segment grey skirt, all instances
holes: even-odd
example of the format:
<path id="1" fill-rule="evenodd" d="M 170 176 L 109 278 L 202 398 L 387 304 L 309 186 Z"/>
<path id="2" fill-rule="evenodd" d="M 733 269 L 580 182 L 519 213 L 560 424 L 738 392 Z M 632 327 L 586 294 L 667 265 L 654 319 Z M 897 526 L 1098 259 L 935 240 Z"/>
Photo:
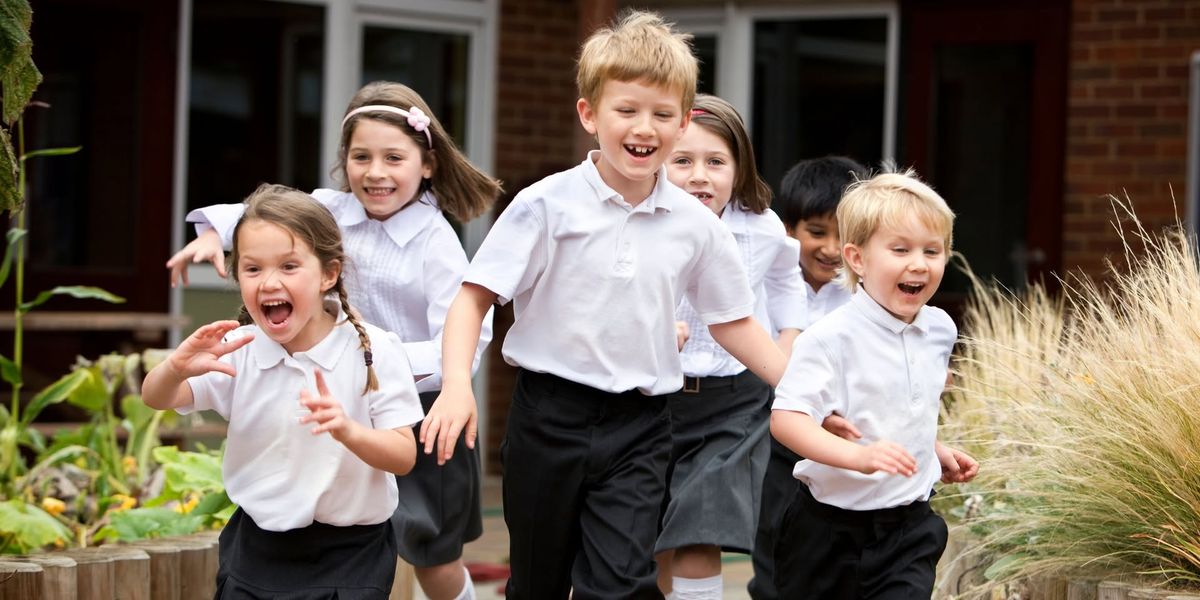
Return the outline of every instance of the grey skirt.
<path id="1" fill-rule="evenodd" d="M 667 475 L 668 492 L 664 502 L 659 536 L 655 548 L 656 553 L 691 545 L 716 545 L 727 551 L 749 553 L 753 548 L 761 498 L 761 486 L 769 455 L 769 419 L 773 390 L 764 382 L 747 370 L 737 375 L 725 377 L 686 378 L 684 390 L 668 396 L 671 418 L 671 460 Z"/>

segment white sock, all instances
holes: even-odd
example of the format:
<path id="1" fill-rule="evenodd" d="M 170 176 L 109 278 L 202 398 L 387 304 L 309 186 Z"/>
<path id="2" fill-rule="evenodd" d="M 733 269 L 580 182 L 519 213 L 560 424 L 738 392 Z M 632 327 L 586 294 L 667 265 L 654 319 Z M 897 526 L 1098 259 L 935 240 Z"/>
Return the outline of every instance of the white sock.
<path id="1" fill-rule="evenodd" d="M 466 567 L 463 567 L 464 579 L 464 586 L 455 600 L 476 600 L 476 596 L 472 579 Z"/>
<path id="2" fill-rule="evenodd" d="M 676 576 L 672 577 L 672 596 L 677 600 L 721 600 L 723 593 L 723 576 L 719 575 L 698 579 L 683 578 Z"/>

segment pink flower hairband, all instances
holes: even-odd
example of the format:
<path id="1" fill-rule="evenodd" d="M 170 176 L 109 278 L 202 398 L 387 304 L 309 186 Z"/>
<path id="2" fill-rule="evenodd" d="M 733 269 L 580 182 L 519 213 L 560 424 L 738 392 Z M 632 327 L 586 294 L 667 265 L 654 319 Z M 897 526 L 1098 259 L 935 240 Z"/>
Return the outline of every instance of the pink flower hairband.
<path id="1" fill-rule="evenodd" d="M 432 119 L 419 108 L 414 106 L 407 110 L 388 105 L 366 105 L 353 110 L 346 114 L 341 124 L 342 129 L 352 117 L 365 112 L 390 112 L 406 118 L 408 125 L 418 132 L 424 132 L 427 139 L 429 148 L 433 149 L 432 135 L 428 128 Z"/>

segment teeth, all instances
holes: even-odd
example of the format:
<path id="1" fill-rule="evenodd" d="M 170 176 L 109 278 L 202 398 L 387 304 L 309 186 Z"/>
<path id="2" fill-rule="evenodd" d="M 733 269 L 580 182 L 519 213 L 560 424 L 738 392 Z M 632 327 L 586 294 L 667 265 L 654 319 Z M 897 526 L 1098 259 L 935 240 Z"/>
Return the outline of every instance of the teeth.
<path id="1" fill-rule="evenodd" d="M 267 301 L 261 305 L 269 307 L 274 306 L 280 306 L 288 303 L 284 301 L 280 300 L 275 300 L 271 301 Z"/>
<path id="2" fill-rule="evenodd" d="M 919 284 L 901 283 L 897 285 L 901 290 L 906 293 L 915 294 L 919 292 L 924 286 L 924 284 Z"/>
<path id="3" fill-rule="evenodd" d="M 644 156 L 651 154 L 655 149 L 654 147 L 649 147 L 626 145 L 626 148 L 632 153 Z"/>

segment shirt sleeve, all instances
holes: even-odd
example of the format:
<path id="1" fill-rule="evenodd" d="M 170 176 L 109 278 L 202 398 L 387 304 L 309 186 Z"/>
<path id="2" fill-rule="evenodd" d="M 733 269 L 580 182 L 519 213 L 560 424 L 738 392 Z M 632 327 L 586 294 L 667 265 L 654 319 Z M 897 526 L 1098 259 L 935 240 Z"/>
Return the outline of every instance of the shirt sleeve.
<path id="1" fill-rule="evenodd" d="M 837 375 L 841 370 L 834 356 L 812 331 L 806 331 L 797 338 L 793 345 L 791 357 L 777 389 L 772 409 L 806 413 L 819 423 L 835 411 L 845 415 L 844 398 L 845 394 Z"/>
<path id="2" fill-rule="evenodd" d="M 719 220 L 711 219 L 707 243 L 703 245 L 693 276 L 685 288 L 686 297 L 705 325 L 730 322 L 752 315 L 754 311 L 755 299 L 738 251 L 737 243 L 731 232 Z"/>
<path id="3" fill-rule="evenodd" d="M 772 324 L 777 331 L 788 328 L 799 329 L 804 328 L 807 309 L 807 297 L 799 267 L 799 243 L 781 233 L 774 246 L 776 253 L 766 272 L 764 283 L 767 301 L 767 310 Z"/>
<path id="4" fill-rule="evenodd" d="M 535 208 L 533 199 L 523 192 L 516 197 L 510 205 L 496 220 L 467 270 L 464 281 L 479 285 L 495 293 L 502 306 L 523 292 L 531 288 L 546 266 L 546 245 L 547 229 L 544 220 Z"/>
<path id="5" fill-rule="evenodd" d="M 236 204 L 223 204 L 213 205 L 193 210 L 186 217 L 186 222 L 195 223 L 195 230 L 198 235 L 210 230 L 216 230 L 224 249 L 228 250 L 232 248 L 232 239 L 234 231 L 245 210 L 245 204 L 240 203 Z"/>
<path id="6" fill-rule="evenodd" d="M 371 337 L 372 362 L 380 388 L 368 394 L 371 422 L 373 429 L 394 429 L 410 426 L 421 421 L 424 415 L 408 360 L 398 337 L 393 333 L 372 328 Z"/>

